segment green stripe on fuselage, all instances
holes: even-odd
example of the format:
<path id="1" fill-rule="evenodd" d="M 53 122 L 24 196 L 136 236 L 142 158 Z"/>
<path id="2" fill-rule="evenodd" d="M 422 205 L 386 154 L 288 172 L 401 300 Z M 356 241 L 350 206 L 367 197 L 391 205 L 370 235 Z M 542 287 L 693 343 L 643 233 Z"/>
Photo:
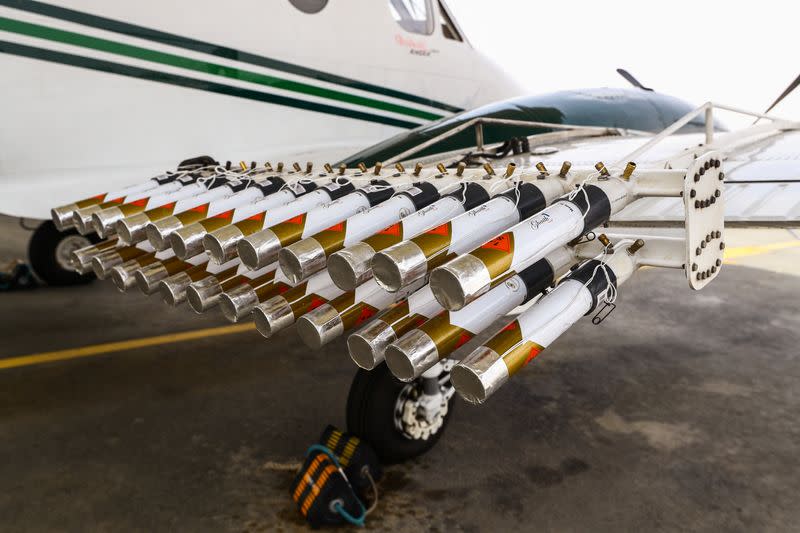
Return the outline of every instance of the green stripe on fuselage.
<path id="1" fill-rule="evenodd" d="M 32 0 L 0 0 L 0 5 L 112 32 L 158 43 L 243 62 L 335 84 L 420 104 L 450 112 L 458 112 L 464 109 L 435 100 L 321 71 L 212 43 L 202 41 L 104 17 Z"/>
<path id="2" fill-rule="evenodd" d="M 0 30 L 48 40 L 152 62 L 275 88 L 372 108 L 428 120 L 434 120 L 442 117 L 435 114 L 391 103 L 297 82 L 263 74 L 144 48 L 31 23 L 0 17 Z"/>
<path id="3" fill-rule="evenodd" d="M 254 90 L 231 86 L 163 72 L 91 58 L 4 41 L 0 41 L 0 52 L 9 54 L 120 75 L 215 93 L 291 107 L 404 128 L 415 128 L 418 124 L 401 120 L 395 118 L 358 111 Z"/>

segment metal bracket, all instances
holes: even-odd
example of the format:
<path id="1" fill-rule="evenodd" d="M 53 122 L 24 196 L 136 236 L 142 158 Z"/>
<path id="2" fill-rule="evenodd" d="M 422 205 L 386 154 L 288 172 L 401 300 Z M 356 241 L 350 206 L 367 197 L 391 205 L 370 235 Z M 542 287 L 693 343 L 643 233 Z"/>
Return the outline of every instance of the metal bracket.
<path id="1" fill-rule="evenodd" d="M 724 237 L 724 208 L 722 156 L 719 152 L 710 151 L 697 158 L 689 167 L 685 178 L 683 199 L 685 211 L 686 266 L 685 270 L 690 287 L 696 290 L 700 290 L 719 274 L 722 264 L 725 246 Z"/>

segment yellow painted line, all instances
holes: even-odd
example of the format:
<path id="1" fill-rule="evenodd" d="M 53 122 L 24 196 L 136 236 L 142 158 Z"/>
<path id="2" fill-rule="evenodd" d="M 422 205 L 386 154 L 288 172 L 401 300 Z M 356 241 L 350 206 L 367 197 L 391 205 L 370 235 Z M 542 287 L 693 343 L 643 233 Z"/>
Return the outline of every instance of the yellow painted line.
<path id="1" fill-rule="evenodd" d="M 98 344 L 75 348 L 20 356 L 10 358 L 0 359 L 0 370 L 93 356 L 146 347 L 169 344 L 205 338 L 235 334 L 255 329 L 254 323 L 250 323 L 202 329 L 170 334 Z"/>
<path id="2" fill-rule="evenodd" d="M 790 241 L 779 242 L 761 245 L 734 247 L 726 249 L 724 255 L 725 261 L 745 257 L 760 255 L 780 250 L 792 248 L 796 247 L 800 247 L 800 240 L 796 240 Z"/>

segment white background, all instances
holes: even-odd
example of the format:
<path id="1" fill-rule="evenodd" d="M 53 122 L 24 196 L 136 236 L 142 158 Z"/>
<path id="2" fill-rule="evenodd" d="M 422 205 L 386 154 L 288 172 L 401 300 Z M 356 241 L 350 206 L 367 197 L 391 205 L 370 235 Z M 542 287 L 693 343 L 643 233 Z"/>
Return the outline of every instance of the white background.
<path id="1" fill-rule="evenodd" d="M 616 67 L 626 68 L 644 85 L 699 105 L 708 100 L 763 112 L 800 72 L 800 5 L 794 0 L 727 1 L 705 0 L 634 1 L 602 0 L 593 2 L 562 0 L 446 0 L 458 22 L 472 44 L 507 70 L 532 94 L 572 88 L 629 86 L 615 71 Z M 800 87 L 773 110 L 774 115 L 800 121 Z M 727 126 L 747 125 L 751 120 L 725 114 L 720 117 Z"/>

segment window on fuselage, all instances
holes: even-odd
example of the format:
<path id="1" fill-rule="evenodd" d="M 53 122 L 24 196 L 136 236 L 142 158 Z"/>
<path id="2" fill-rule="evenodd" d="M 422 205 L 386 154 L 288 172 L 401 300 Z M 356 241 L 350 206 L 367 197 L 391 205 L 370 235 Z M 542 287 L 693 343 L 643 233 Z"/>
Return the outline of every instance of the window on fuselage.
<path id="1" fill-rule="evenodd" d="M 393 17 L 398 24 L 405 30 L 412 33 L 427 35 L 433 34 L 434 24 L 430 0 L 389 0 L 389 7 Z"/>
<path id="2" fill-rule="evenodd" d="M 458 30 L 457 26 L 454 24 L 445 7 L 440 1 L 439 3 L 439 8 L 442 30 L 444 37 L 456 41 L 463 42 L 463 39 Z"/>

